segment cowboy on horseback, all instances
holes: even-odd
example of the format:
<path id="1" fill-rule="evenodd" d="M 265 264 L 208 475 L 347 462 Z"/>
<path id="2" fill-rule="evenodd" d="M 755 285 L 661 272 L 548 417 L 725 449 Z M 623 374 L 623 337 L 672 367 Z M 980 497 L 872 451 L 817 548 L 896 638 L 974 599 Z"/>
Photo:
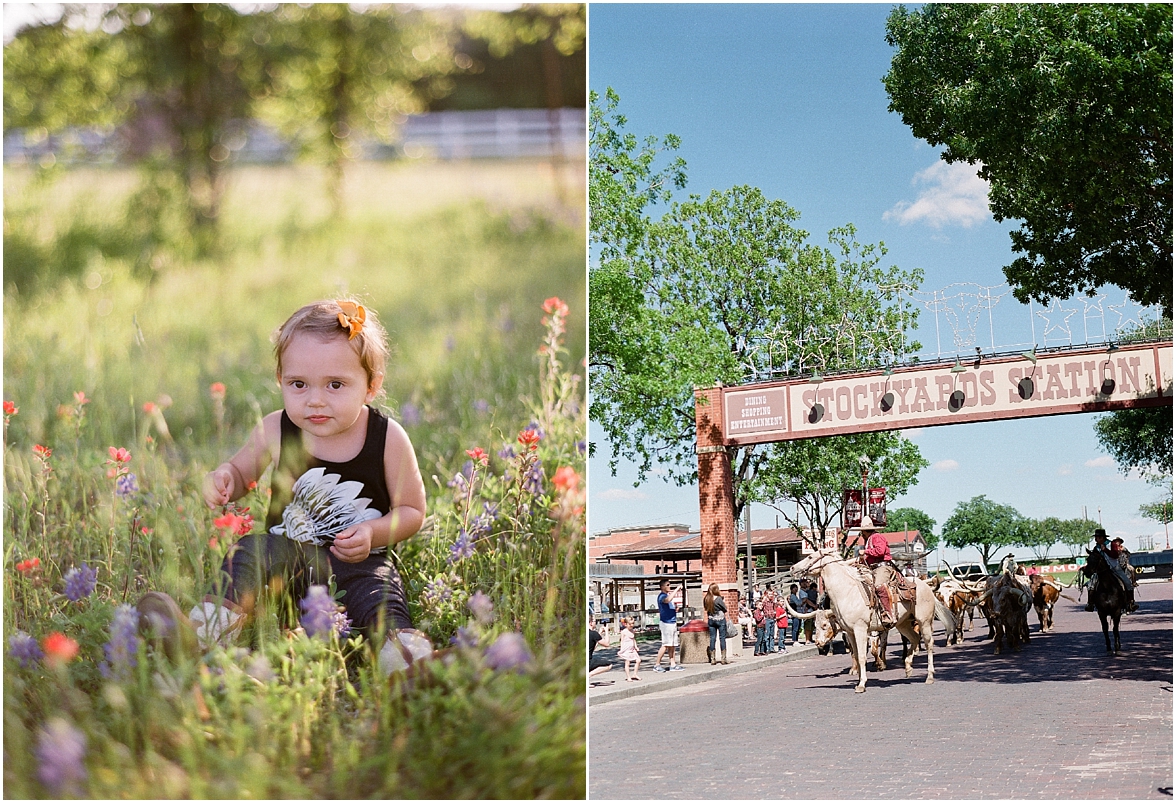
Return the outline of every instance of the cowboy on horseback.
<path id="1" fill-rule="evenodd" d="M 889 627 L 895 624 L 892 599 L 889 587 L 897 570 L 894 564 L 887 539 L 873 522 L 869 515 L 864 515 L 859 528 L 863 536 L 868 532 L 872 533 L 866 539 L 862 557 L 865 564 L 873 573 L 875 590 L 880 604 L 880 620 L 883 627 Z"/>
<path id="2" fill-rule="evenodd" d="M 1113 549 L 1107 545 L 1107 534 L 1103 528 L 1097 528 L 1094 533 L 1095 545 L 1093 551 L 1100 552 L 1108 567 L 1116 578 L 1122 585 L 1128 598 L 1128 612 L 1133 612 L 1139 609 L 1134 595 L 1134 585 L 1120 559 L 1120 555 Z M 1086 611 L 1094 611 L 1094 599 L 1093 594 L 1099 578 L 1095 575 L 1090 578 L 1088 590 L 1088 602 L 1085 608 Z M 1120 544 L 1122 539 L 1116 539 Z"/>

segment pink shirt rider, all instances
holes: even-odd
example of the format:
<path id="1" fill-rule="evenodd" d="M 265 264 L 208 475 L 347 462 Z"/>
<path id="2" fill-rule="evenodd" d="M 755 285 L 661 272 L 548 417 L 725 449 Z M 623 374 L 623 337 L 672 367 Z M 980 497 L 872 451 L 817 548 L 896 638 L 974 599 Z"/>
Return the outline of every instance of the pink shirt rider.
<path id="1" fill-rule="evenodd" d="M 891 561 L 892 557 L 886 537 L 880 533 L 873 533 L 866 542 L 866 547 L 864 551 L 864 560 L 867 565 L 872 566 L 885 561 Z"/>

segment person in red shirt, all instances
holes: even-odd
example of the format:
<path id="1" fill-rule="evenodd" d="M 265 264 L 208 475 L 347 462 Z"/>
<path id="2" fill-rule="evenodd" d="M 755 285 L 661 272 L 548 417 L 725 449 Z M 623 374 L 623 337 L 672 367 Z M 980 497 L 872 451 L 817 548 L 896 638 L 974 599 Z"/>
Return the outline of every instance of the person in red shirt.
<path id="1" fill-rule="evenodd" d="M 868 515 L 863 517 L 860 529 L 863 536 L 868 532 L 872 533 L 867 537 L 862 557 L 867 567 L 872 569 L 874 576 L 874 583 L 882 607 L 881 622 L 883 626 L 892 626 L 895 621 L 888 585 L 893 569 L 892 557 L 886 537 L 879 532 Z"/>

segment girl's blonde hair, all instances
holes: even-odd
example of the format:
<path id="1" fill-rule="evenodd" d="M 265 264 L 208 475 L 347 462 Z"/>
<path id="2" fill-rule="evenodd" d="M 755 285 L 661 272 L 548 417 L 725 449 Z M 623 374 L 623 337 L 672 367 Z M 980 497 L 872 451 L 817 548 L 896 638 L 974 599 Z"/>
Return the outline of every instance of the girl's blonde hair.
<path id="1" fill-rule="evenodd" d="M 324 340 L 339 336 L 347 336 L 349 331 L 342 326 L 339 316 L 343 313 L 339 300 L 359 304 L 352 299 L 319 301 L 302 307 L 290 316 L 273 335 L 274 347 L 278 375 L 282 373 L 282 357 L 294 335 L 301 333 L 313 334 Z M 384 376 L 389 351 L 387 333 L 379 322 L 374 310 L 364 308 L 365 316 L 361 331 L 348 341 L 357 354 L 371 384 L 377 375 Z"/>

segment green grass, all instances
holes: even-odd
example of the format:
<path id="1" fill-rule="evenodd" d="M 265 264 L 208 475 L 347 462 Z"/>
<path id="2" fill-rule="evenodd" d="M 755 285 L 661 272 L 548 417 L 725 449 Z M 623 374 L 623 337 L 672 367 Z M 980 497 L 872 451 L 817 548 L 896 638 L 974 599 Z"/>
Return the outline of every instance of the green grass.
<path id="1" fill-rule="evenodd" d="M 534 161 L 460 165 L 397 164 L 366 167 L 349 175 L 346 217 L 329 221 L 318 172 L 307 168 L 250 168 L 235 174 L 225 205 L 221 246 L 212 257 L 194 258 L 182 241 L 134 229 L 136 175 L 131 171 L 80 171 L 58 175 L 49 185 L 29 174 L 7 172 L 5 186 L 5 397 L 20 409 L 5 420 L 4 781 L 8 797 L 584 797 L 584 571 L 582 491 L 551 482 L 558 466 L 583 473 L 584 410 L 583 385 L 585 286 L 583 209 L 561 208 L 548 166 Z M 169 592 L 186 608 L 212 586 L 224 550 L 208 543 L 217 530 L 198 493 L 203 474 L 235 450 L 261 415 L 280 406 L 268 336 L 298 305 L 343 292 L 358 293 L 389 329 L 393 347 L 383 406 L 407 426 L 426 480 L 433 527 L 404 543 L 398 555 L 415 622 L 441 647 L 460 631 L 468 644 L 410 683 L 383 680 L 361 641 L 326 641 L 279 627 L 275 615 L 260 616 L 250 638 L 191 665 L 172 667 L 141 651 L 132 676 L 109 680 L 99 671 L 115 607 L 152 588 Z M 41 783 L 38 744 L 53 727 L 84 735 L 84 778 L 66 784 Z M 62 668 L 16 662 L 7 640 L 19 630 L 40 639 L 56 630 L 79 642 L 79 655 Z M 483 650 L 507 631 L 522 633 L 534 658 L 518 671 L 490 669 Z M 111 446 L 128 448 L 140 491 L 118 498 L 106 464 Z M 555 295 L 571 307 L 556 360 L 536 354 L 541 344 L 557 343 L 540 306 Z M 451 563 L 450 548 L 489 504 L 497 513 L 473 555 Z M 63 574 L 84 562 L 98 570 L 98 589 L 79 603 L 62 597 Z M 466 603 L 479 590 L 494 602 L 493 621 L 475 622 Z M 516 436 L 531 422 L 544 431 L 535 453 L 524 450 Z M 473 447 L 484 448 L 492 458 L 455 481 Z M 266 478 L 244 504 L 262 517 Z M 213 381 L 228 387 L 222 416 L 208 390 Z M 41 566 L 27 575 L 14 566 L 34 556 Z M 525 482 L 537 459 L 542 475 L 538 486 Z M 53 449 L 47 462 L 33 454 L 34 444 Z"/>

